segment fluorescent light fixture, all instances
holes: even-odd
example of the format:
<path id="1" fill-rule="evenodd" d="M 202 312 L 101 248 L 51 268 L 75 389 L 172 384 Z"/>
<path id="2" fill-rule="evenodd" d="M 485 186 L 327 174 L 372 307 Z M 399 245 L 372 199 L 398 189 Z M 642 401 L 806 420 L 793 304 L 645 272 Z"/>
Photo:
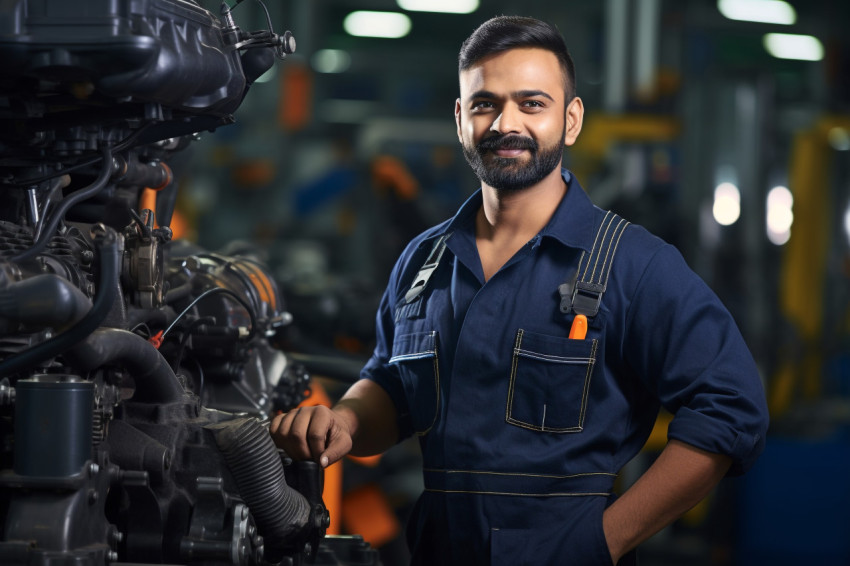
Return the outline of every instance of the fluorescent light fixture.
<path id="1" fill-rule="evenodd" d="M 400 8 L 410 11 L 417 11 L 447 13 L 467 14 L 475 11 L 479 6 L 479 0 L 397 0 L 397 3 Z"/>
<path id="2" fill-rule="evenodd" d="M 386 38 L 400 38 L 405 36 L 410 32 L 411 26 L 410 18 L 404 14 L 396 12 L 356 11 L 351 13 L 344 19 L 343 26 L 346 32 L 352 36 Z"/>
<path id="3" fill-rule="evenodd" d="M 796 21 L 796 13 L 793 7 L 783 0 L 718 0 L 717 6 L 722 15 L 733 20 L 776 24 L 793 25 Z"/>
<path id="4" fill-rule="evenodd" d="M 322 49 L 315 52 L 311 59 L 312 66 L 317 72 L 324 73 L 341 73 L 346 71 L 350 67 L 351 61 L 350 55 L 345 50 L 329 49 Z"/>
<path id="5" fill-rule="evenodd" d="M 714 193 L 714 202 L 712 210 L 713 216 L 716 222 L 723 226 L 728 226 L 733 224 L 739 219 L 741 211 L 740 204 L 740 191 L 733 183 L 724 182 L 717 186 Z"/>
<path id="6" fill-rule="evenodd" d="M 822 59 L 824 55 L 824 49 L 822 44 L 815 36 L 790 34 L 768 33 L 763 38 L 763 42 L 766 49 L 771 55 L 777 58 L 784 59 L 811 61 L 818 61 Z"/>
<path id="7" fill-rule="evenodd" d="M 794 218 L 793 211 L 793 196 L 789 189 L 783 186 L 778 186 L 773 188 L 768 192 L 766 210 L 766 226 L 768 239 L 775 245 L 783 245 L 790 239 L 792 223 Z"/>

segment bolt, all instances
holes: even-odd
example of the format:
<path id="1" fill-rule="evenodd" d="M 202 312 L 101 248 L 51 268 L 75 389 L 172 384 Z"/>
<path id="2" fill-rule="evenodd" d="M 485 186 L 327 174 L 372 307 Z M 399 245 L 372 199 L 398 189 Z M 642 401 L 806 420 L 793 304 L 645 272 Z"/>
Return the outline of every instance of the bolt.
<path id="1" fill-rule="evenodd" d="M 99 465 L 96 463 L 92 462 L 89 464 L 88 471 L 91 477 L 96 476 L 99 472 Z"/>
<path id="2" fill-rule="evenodd" d="M 88 493 L 88 501 L 90 505 L 94 504 L 98 501 L 99 497 L 99 496 L 98 492 L 93 489 L 91 489 Z"/>
<path id="3" fill-rule="evenodd" d="M 112 562 L 116 561 L 118 560 L 118 556 L 117 552 L 113 551 L 108 551 L 107 556 L 107 561 Z"/>

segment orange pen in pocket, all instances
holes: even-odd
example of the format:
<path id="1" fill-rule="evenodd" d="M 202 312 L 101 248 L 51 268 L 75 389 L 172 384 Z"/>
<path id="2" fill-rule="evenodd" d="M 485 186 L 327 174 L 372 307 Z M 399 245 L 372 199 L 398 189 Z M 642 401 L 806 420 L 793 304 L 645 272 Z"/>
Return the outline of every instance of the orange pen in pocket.
<path id="1" fill-rule="evenodd" d="M 578 314 L 573 321 L 571 327 L 569 335 L 569 339 L 584 340 L 587 332 L 587 320 L 586 316 L 582 314 Z"/>

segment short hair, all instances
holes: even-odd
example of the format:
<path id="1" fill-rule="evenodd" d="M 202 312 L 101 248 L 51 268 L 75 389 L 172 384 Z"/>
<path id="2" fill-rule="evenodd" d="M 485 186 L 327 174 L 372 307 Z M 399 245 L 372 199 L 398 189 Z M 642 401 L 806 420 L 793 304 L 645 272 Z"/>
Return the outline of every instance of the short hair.
<path id="1" fill-rule="evenodd" d="M 557 57 L 565 78 L 565 90 L 568 101 L 576 96 L 575 72 L 574 64 L 561 34 L 556 26 L 530 17 L 512 16 L 497 16 L 486 21 L 477 28 L 473 32 L 462 44 L 459 54 L 459 72 L 466 70 L 485 57 L 517 48 L 540 48 L 551 52 Z"/>

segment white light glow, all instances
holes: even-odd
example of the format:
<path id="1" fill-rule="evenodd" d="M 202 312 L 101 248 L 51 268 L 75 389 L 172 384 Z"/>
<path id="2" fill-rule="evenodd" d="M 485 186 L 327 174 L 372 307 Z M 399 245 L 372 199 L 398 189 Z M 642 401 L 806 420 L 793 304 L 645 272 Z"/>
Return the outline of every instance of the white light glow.
<path id="1" fill-rule="evenodd" d="M 347 51 L 332 49 L 323 49 L 318 51 L 312 56 L 311 60 L 313 68 L 318 72 L 323 73 L 341 73 L 347 71 L 351 63 L 351 58 Z"/>
<path id="2" fill-rule="evenodd" d="M 790 25 L 796 23 L 796 13 L 793 7 L 783 0 L 718 0 L 718 9 L 725 17 L 733 20 Z"/>
<path id="3" fill-rule="evenodd" d="M 844 217 L 844 230 L 848 240 L 848 244 L 850 244 L 850 206 L 845 212 Z"/>
<path id="4" fill-rule="evenodd" d="M 768 192 L 766 210 L 766 226 L 768 239 L 773 243 L 777 245 L 783 245 L 790 239 L 791 229 L 793 222 L 793 195 L 785 186 L 778 186 L 773 188 Z"/>
<path id="5" fill-rule="evenodd" d="M 361 37 L 394 38 L 400 38 L 406 36 L 411 30 L 411 20 L 407 15 L 396 12 L 356 11 L 351 13 L 344 19 L 343 26 L 346 32 L 351 35 Z"/>
<path id="6" fill-rule="evenodd" d="M 479 0 L 397 0 L 398 6 L 405 10 L 416 11 L 467 14 L 475 11 L 479 6 Z"/>
<path id="7" fill-rule="evenodd" d="M 717 186 L 714 193 L 714 202 L 712 210 L 713 215 L 716 222 L 721 225 L 726 226 L 732 225 L 739 219 L 741 211 L 740 204 L 740 192 L 738 188 L 731 183 L 726 182 Z"/>
<path id="8" fill-rule="evenodd" d="M 828 140 L 832 148 L 838 151 L 846 151 L 850 150 L 850 134 L 845 128 L 837 127 L 832 127 L 828 133 Z"/>
<path id="9" fill-rule="evenodd" d="M 818 61 L 824 58 L 824 49 L 822 43 L 815 36 L 804 35 L 769 33 L 764 35 L 763 42 L 765 49 L 773 56 L 777 58 L 784 59 L 812 61 Z"/>

